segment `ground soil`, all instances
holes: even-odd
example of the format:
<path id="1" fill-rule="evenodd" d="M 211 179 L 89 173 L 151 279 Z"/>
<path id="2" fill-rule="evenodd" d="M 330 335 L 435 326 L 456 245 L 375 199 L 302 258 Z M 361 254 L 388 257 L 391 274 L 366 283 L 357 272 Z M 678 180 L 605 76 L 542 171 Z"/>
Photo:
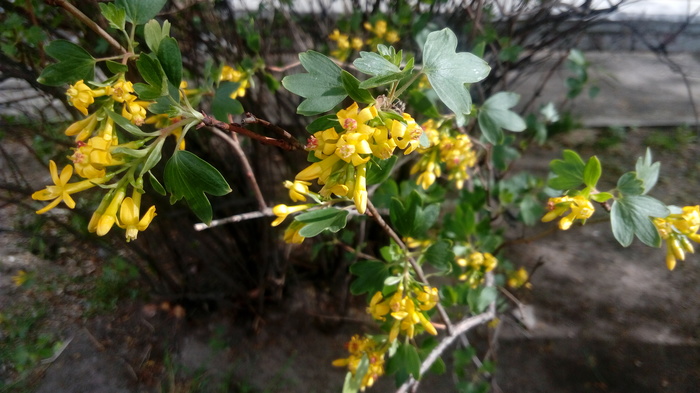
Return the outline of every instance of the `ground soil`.
<path id="1" fill-rule="evenodd" d="M 61 353 L 28 375 L 27 392 L 217 392 L 340 392 L 345 372 L 331 367 L 331 360 L 344 356 L 343 345 L 352 334 L 372 330 L 361 308 L 330 321 L 319 312 L 316 289 L 301 283 L 290 289 L 284 301 L 267 307 L 265 315 L 257 317 L 223 306 L 213 313 L 187 309 L 184 317 L 173 305 L 149 300 L 124 300 L 114 313 L 85 317 L 83 300 L 64 277 L 89 277 L 94 271 L 95 255 L 66 255 L 66 246 L 59 251 L 61 263 L 44 260 L 27 251 L 27 234 L 7 230 L 0 233 L 0 307 L 7 309 L 27 295 L 24 289 L 15 287 L 10 278 L 22 269 L 39 271 L 61 283 L 59 287 L 41 294 L 52 305 L 48 325 L 65 345 Z M 507 250 L 509 260 L 532 271 L 532 288 L 515 292 L 521 303 L 510 308 L 526 316 L 508 311 L 502 316 L 495 342 L 497 371 L 493 379 L 494 392 L 697 392 L 700 384 L 700 257 L 692 255 L 671 273 L 665 268 L 663 250 L 650 249 L 637 243 L 624 250 L 613 238 L 603 212 L 583 227 L 575 227 L 566 232 L 553 232 L 537 241 L 515 244 Z M 557 138 L 552 144 L 538 149 L 519 168 L 545 176 L 549 160 L 558 156 L 562 148 L 576 148 L 583 156 L 598 155 L 610 175 L 602 180 L 609 182 L 624 171 L 633 170 L 636 158 L 643 154 L 652 134 L 661 132 L 673 141 L 677 136 L 674 130 L 630 129 L 622 140 L 605 147 L 600 145 L 603 130 L 585 130 Z M 662 163 L 661 180 L 654 195 L 667 202 L 682 205 L 697 204 L 699 145 L 693 143 L 654 153 Z M 422 392 L 455 392 L 450 373 L 424 381 Z M 512 228 L 512 239 L 526 239 L 552 227 L 544 224 L 531 228 Z M 14 206 L 0 208 L 5 229 L 27 212 Z M 393 391 L 391 378 L 384 378 L 373 391 Z M 473 340 L 486 339 L 479 331 Z M 12 378 L 6 368 L 2 377 Z"/>

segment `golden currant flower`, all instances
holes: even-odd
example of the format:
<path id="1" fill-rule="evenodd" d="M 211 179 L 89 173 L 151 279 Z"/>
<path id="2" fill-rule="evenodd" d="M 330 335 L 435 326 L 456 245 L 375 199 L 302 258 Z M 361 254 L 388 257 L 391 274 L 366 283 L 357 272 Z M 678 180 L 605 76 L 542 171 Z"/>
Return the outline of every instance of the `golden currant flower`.
<path id="1" fill-rule="evenodd" d="M 126 197 L 121 203 L 117 225 L 126 231 L 126 241 L 136 240 L 139 231 L 145 231 L 148 227 L 153 219 L 156 215 L 155 210 L 155 206 L 151 206 L 144 215 L 140 218 L 140 209 L 141 195 L 138 191 L 134 190 L 132 197 Z"/>
<path id="2" fill-rule="evenodd" d="M 366 373 L 362 378 L 359 390 L 364 391 L 367 387 L 371 387 L 376 381 L 380 377 L 384 374 L 384 358 L 388 347 L 380 343 L 369 337 L 361 337 L 355 334 L 346 345 L 349 355 L 347 358 L 336 359 L 332 362 L 333 366 L 340 367 L 347 367 L 348 371 L 355 375 L 363 358 L 366 357 L 369 363 L 368 369 Z"/>
<path id="3" fill-rule="evenodd" d="M 94 96 L 91 88 L 85 84 L 83 80 L 78 80 L 74 85 L 70 85 L 67 91 L 67 95 L 71 104 L 77 109 L 84 115 L 88 115 L 88 108 L 94 101 Z"/>
<path id="4" fill-rule="evenodd" d="M 138 97 L 134 93 L 133 83 L 126 80 L 122 77 L 112 86 L 112 91 L 111 95 L 113 100 L 120 103 L 126 103 L 134 101 Z"/>
<path id="5" fill-rule="evenodd" d="M 235 99 L 239 97 L 244 97 L 246 93 L 246 90 L 249 86 L 249 82 L 248 75 L 243 71 L 239 69 L 234 69 L 232 66 L 224 65 L 221 72 L 220 81 L 227 81 L 239 83 L 237 90 L 233 92 L 230 96 L 230 98 Z"/>
<path id="6" fill-rule="evenodd" d="M 313 204 L 309 204 L 292 206 L 288 206 L 284 204 L 280 204 L 273 207 L 272 212 L 278 217 L 270 224 L 274 227 L 280 224 L 286 219 L 289 214 L 291 214 L 309 209 L 311 207 L 316 206 Z"/>
<path id="7" fill-rule="evenodd" d="M 306 197 L 310 192 L 309 188 L 310 182 L 298 180 L 293 181 L 295 182 L 285 181 L 283 184 L 285 188 L 289 189 L 289 195 L 291 200 L 295 202 L 306 202 Z"/>
<path id="8" fill-rule="evenodd" d="M 305 226 L 302 222 L 294 221 L 284 230 L 284 242 L 291 244 L 301 244 L 305 240 L 304 236 L 300 235 L 299 231 Z"/>
<path id="9" fill-rule="evenodd" d="M 106 235 L 117 221 L 117 213 L 126 195 L 126 187 L 122 186 L 117 188 L 103 213 L 98 217 L 93 231 L 99 236 L 103 236 Z M 88 228 L 90 231 L 91 227 L 89 224 Z"/>
<path id="10" fill-rule="evenodd" d="M 594 212 L 594 208 L 591 202 L 583 196 L 579 195 L 574 197 L 566 196 L 550 198 L 547 204 L 547 208 L 548 212 L 543 216 L 542 221 L 547 222 L 551 221 L 562 215 L 566 212 L 570 210 L 570 213 L 561 219 L 559 223 L 559 228 L 562 230 L 568 230 L 571 226 L 574 220 L 579 219 L 584 221 L 591 217 Z"/>
<path id="11" fill-rule="evenodd" d="M 46 187 L 46 189 L 38 191 L 32 194 L 32 199 L 42 201 L 52 200 L 52 202 L 35 213 L 42 214 L 50 210 L 58 205 L 62 200 L 72 210 L 75 206 L 75 201 L 72 199 L 71 194 L 86 190 L 104 182 L 110 179 L 111 175 L 96 179 L 86 180 L 74 183 L 68 183 L 73 173 L 73 168 L 70 164 L 64 167 L 59 175 L 55 162 L 52 159 L 49 163 L 50 174 L 54 184 Z"/>
<path id="12" fill-rule="evenodd" d="M 65 131 L 65 135 L 70 136 L 76 136 L 76 141 L 83 141 L 90 137 L 94 131 L 98 122 L 97 115 L 98 114 L 94 113 L 84 119 L 77 121 L 69 126 Z"/>

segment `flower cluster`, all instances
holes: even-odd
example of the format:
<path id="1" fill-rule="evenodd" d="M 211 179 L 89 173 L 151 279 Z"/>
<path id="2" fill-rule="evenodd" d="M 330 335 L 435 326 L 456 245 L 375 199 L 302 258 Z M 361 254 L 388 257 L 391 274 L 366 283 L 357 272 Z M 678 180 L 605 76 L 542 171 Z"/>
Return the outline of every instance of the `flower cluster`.
<path id="1" fill-rule="evenodd" d="M 433 121 L 429 120 L 422 125 L 430 142 L 429 148 L 419 150 L 422 156 L 411 169 L 411 174 L 420 173 L 416 183 L 426 190 L 441 176 L 443 165 L 448 175 L 448 180 L 453 181 L 458 189 L 462 189 L 465 182 L 470 177 L 469 170 L 477 164 L 477 154 L 473 147 L 472 141 L 468 135 L 460 134 L 453 136 L 446 132 L 440 132 L 435 126 Z"/>
<path id="2" fill-rule="evenodd" d="M 488 252 L 483 253 L 474 251 L 466 257 L 457 258 L 456 263 L 463 269 L 462 272 L 459 276 L 459 280 L 464 281 L 473 288 L 475 288 L 483 282 L 485 274 L 494 270 L 498 264 L 498 259 Z"/>
<path id="3" fill-rule="evenodd" d="M 508 274 L 507 283 L 508 287 L 515 289 L 525 286 L 527 288 L 533 287 L 529 281 L 529 273 L 522 267 L 517 270 L 512 271 Z"/>
<path id="4" fill-rule="evenodd" d="M 548 222 L 553 220 L 560 216 L 563 216 L 567 211 L 570 213 L 560 220 L 558 225 L 561 230 L 568 230 L 576 219 L 582 220 L 583 222 L 592 216 L 595 210 L 591 202 L 583 195 L 554 197 L 549 199 L 547 203 L 547 208 L 548 212 L 540 219 L 544 222 Z"/>
<path id="5" fill-rule="evenodd" d="M 294 181 L 287 181 L 283 184 L 289 189 L 289 197 L 294 201 L 306 201 L 307 196 L 315 200 L 331 199 L 334 195 L 341 198 L 352 199 L 358 212 L 364 215 L 368 199 L 366 179 L 368 164 L 371 158 L 386 159 L 390 158 L 396 149 L 402 149 L 406 155 L 420 147 L 419 139 L 424 131 L 409 114 L 403 113 L 400 120 L 389 118 L 383 119 L 374 105 L 360 109 L 356 102 L 350 106 L 336 113 L 338 125 L 315 133 L 308 139 L 306 149 L 311 152 L 316 161 L 297 174 Z M 290 214 L 308 209 L 314 205 L 302 205 L 294 206 L 278 205 L 272 210 L 277 217 L 272 226 L 278 225 Z M 314 180 L 323 187 L 316 193 L 308 189 Z M 300 241 L 304 239 L 298 235 L 298 229 L 297 233 L 291 232 L 284 237 Z"/>
<path id="6" fill-rule="evenodd" d="M 684 206 L 679 213 L 671 214 L 665 218 L 654 218 L 653 221 L 662 239 L 666 241 L 667 248 L 666 257 L 666 263 L 669 270 L 673 270 L 678 260 L 684 261 L 686 253 L 694 253 L 694 248 L 691 241 L 700 242 L 700 236 L 697 232 L 700 228 L 700 206 Z"/>
<path id="7" fill-rule="evenodd" d="M 248 73 L 243 70 L 239 68 L 234 68 L 225 64 L 222 68 L 221 73 L 219 80 L 239 83 L 238 87 L 230 96 L 230 98 L 235 99 L 239 97 L 244 97 L 247 89 L 250 87 L 250 79 Z"/>
<path id="8" fill-rule="evenodd" d="M 349 355 L 347 358 L 336 359 L 332 364 L 338 367 L 347 367 L 354 377 L 363 359 L 366 358 L 368 362 L 368 368 L 361 381 L 360 388 L 363 392 L 368 387 L 372 386 L 376 380 L 384 374 L 384 357 L 388 349 L 388 345 L 383 345 L 370 337 L 361 337 L 355 334 L 346 345 Z"/>
<path id="9" fill-rule="evenodd" d="M 36 213 L 43 214 L 57 206 L 62 202 L 71 209 L 77 205 L 71 195 L 98 186 L 109 190 L 93 215 L 88 226 L 88 230 L 102 236 L 108 233 L 115 224 L 125 230 L 127 241 L 136 239 L 138 232 L 146 229 L 155 215 L 155 206 L 151 206 L 142 217 L 140 211 L 141 196 L 143 192 L 142 178 L 135 178 L 133 172 L 139 163 L 138 157 L 144 158 L 148 151 L 139 150 L 150 138 L 141 139 L 120 144 L 116 131 L 113 110 L 115 106 L 121 106 L 121 116 L 138 127 L 146 122 L 146 109 L 150 103 L 137 100 L 132 82 L 125 80 L 122 74 L 114 78 L 112 83 L 93 89 L 81 80 L 70 86 L 66 92 L 72 105 L 87 117 L 72 124 L 65 131 L 65 135 L 75 137 L 76 145 L 70 158 L 72 164 L 66 165 L 59 174 L 57 164 L 50 160 L 49 168 L 53 184 L 33 194 L 32 199 L 51 202 Z M 130 169 L 129 176 L 125 176 L 115 184 L 107 185 L 114 177 L 125 169 Z M 100 98 L 100 104 L 90 115 L 88 109 L 95 102 L 95 98 Z M 130 184 L 133 188 L 132 196 L 126 197 L 127 189 Z M 75 182 L 69 182 L 74 174 L 83 179 Z"/>
<path id="10" fill-rule="evenodd" d="M 353 50 L 359 52 L 362 48 L 364 44 L 362 39 L 358 37 L 351 38 L 348 34 L 341 33 L 337 28 L 329 35 L 329 39 L 336 43 L 336 48 L 331 51 L 331 56 L 341 61 L 345 61 L 349 57 Z"/>
<path id="11" fill-rule="evenodd" d="M 373 24 L 369 22 L 365 22 L 363 26 L 366 30 L 372 33 L 373 37 L 367 40 L 367 44 L 373 47 L 375 47 L 379 44 L 385 43 L 389 44 L 393 44 L 399 41 L 399 35 L 396 31 L 389 29 L 386 21 L 380 19 Z"/>
<path id="12" fill-rule="evenodd" d="M 390 317 L 391 325 L 389 336 L 389 342 L 395 341 L 399 334 L 403 333 L 409 338 L 413 338 L 416 332 L 416 326 L 419 325 L 429 334 L 436 335 L 437 332 L 435 328 L 426 316 L 425 312 L 434 308 L 439 300 L 438 289 L 427 286 L 413 288 L 414 290 L 406 294 L 401 287 L 389 297 L 385 298 L 381 292 L 375 293 L 370 302 L 367 312 L 376 320 L 385 321 Z"/>

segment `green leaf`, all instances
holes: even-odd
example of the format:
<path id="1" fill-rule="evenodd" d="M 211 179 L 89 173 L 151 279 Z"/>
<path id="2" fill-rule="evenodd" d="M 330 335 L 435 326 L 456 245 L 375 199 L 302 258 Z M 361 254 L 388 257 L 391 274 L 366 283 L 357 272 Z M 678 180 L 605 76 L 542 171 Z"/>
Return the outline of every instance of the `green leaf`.
<path id="1" fill-rule="evenodd" d="M 155 176 L 153 175 L 151 171 L 148 171 L 149 177 L 149 181 L 153 189 L 159 194 L 164 196 L 166 195 L 166 191 L 165 189 Z"/>
<path id="2" fill-rule="evenodd" d="M 444 217 L 444 227 L 446 236 L 452 239 L 464 239 L 475 232 L 475 216 L 474 211 L 470 205 L 466 203 L 461 203 L 455 207 L 454 213 Z"/>
<path id="3" fill-rule="evenodd" d="M 176 87 L 179 87 L 182 79 L 182 56 L 176 40 L 170 37 L 166 37 L 161 40 L 158 50 L 157 56 L 165 74 L 171 84 Z"/>
<path id="4" fill-rule="evenodd" d="M 106 112 L 111 119 L 125 131 L 134 136 L 139 137 L 146 137 L 150 136 L 148 133 L 144 132 L 137 126 L 132 123 L 127 119 L 119 114 L 111 110 L 107 109 Z"/>
<path id="5" fill-rule="evenodd" d="M 133 85 L 133 86 L 136 93 L 141 100 L 156 100 L 161 97 L 164 97 L 162 89 L 149 85 L 141 83 L 137 83 Z M 148 110 L 154 113 L 159 113 L 153 111 L 153 109 L 149 106 Z M 167 103 L 170 103 L 169 98 Z"/>
<path id="6" fill-rule="evenodd" d="M 342 393 L 355 393 L 361 388 L 363 379 L 368 371 L 369 367 L 369 360 L 366 354 L 362 356 L 354 375 L 350 372 L 347 373 Z"/>
<path id="7" fill-rule="evenodd" d="M 146 1 L 142 0 L 116 0 L 115 4 L 125 9 L 126 13 L 126 20 L 134 24 L 144 24 L 157 15 L 168 0 L 150 0 Z"/>
<path id="8" fill-rule="evenodd" d="M 422 199 L 416 191 L 412 191 L 408 198 L 404 202 L 396 198 L 392 199 L 390 205 L 390 218 L 392 223 L 402 236 L 421 237 L 437 221 L 440 209 L 438 204 L 431 204 L 422 208 Z"/>
<path id="9" fill-rule="evenodd" d="M 378 161 L 372 160 L 368 168 L 367 172 L 366 181 L 367 185 L 372 185 L 381 183 L 385 181 L 391 174 L 392 169 L 398 160 L 398 156 L 394 155 L 387 159 Z"/>
<path id="10" fill-rule="evenodd" d="M 139 176 L 140 177 L 144 176 L 145 173 L 149 171 L 161 160 L 162 156 L 162 148 L 166 138 L 159 138 L 155 143 L 150 154 L 149 155 L 140 171 Z"/>
<path id="11" fill-rule="evenodd" d="M 452 249 L 452 243 L 447 240 L 439 240 L 428 247 L 422 257 L 430 264 L 442 271 L 449 271 L 451 267 L 451 264 L 455 257 L 455 255 Z"/>
<path id="12" fill-rule="evenodd" d="M 470 290 L 467 297 L 467 301 L 469 305 L 471 311 L 475 314 L 483 312 L 492 302 L 496 300 L 497 294 L 497 289 L 494 287 L 479 287 Z"/>
<path id="13" fill-rule="evenodd" d="M 575 188 L 583 184 L 583 175 L 585 167 L 585 164 L 578 154 L 571 150 L 563 150 L 563 160 L 556 159 L 550 162 L 550 168 L 556 176 L 550 179 L 548 185 L 552 188 L 562 190 L 566 190 Z"/>
<path id="14" fill-rule="evenodd" d="M 294 218 L 295 220 L 303 223 L 306 225 L 298 231 L 300 235 L 306 237 L 313 237 L 319 234 L 325 230 L 335 233 L 346 226 L 349 211 L 347 210 L 334 208 L 325 208 L 300 214 Z"/>
<path id="15" fill-rule="evenodd" d="M 365 293 L 373 294 L 382 290 L 386 278 L 390 276 L 389 265 L 379 261 L 368 260 L 363 260 L 352 264 L 349 269 L 351 273 L 358 277 L 351 283 L 350 290 L 353 295 L 359 295 Z"/>
<path id="16" fill-rule="evenodd" d="M 589 197 L 594 201 L 599 203 L 603 203 L 610 199 L 614 197 L 611 193 L 605 192 L 599 192 L 601 193 L 593 194 Z"/>
<path id="17" fill-rule="evenodd" d="M 618 191 L 624 196 L 637 195 L 641 195 L 644 191 L 643 181 L 637 178 L 637 174 L 634 172 L 627 172 L 618 179 L 617 186 Z"/>
<path id="18" fill-rule="evenodd" d="M 184 197 L 189 207 L 201 221 L 207 224 L 211 223 L 212 217 L 212 209 L 206 194 L 221 196 L 231 192 L 231 188 L 218 170 L 194 154 L 185 150 L 177 150 L 166 164 L 163 177 L 167 191 L 171 194 L 170 201 L 174 203 Z"/>
<path id="19" fill-rule="evenodd" d="M 66 40 L 56 40 L 47 45 L 45 49 L 46 53 L 58 61 L 58 63 L 52 64 L 45 68 L 37 79 L 38 82 L 49 86 L 58 86 L 69 83 L 72 84 L 80 80 L 92 80 L 94 76 L 94 68 L 96 61 L 88 52 L 79 46 Z"/>
<path id="20" fill-rule="evenodd" d="M 169 37 L 171 23 L 168 20 L 164 21 L 162 27 L 157 20 L 149 20 L 144 26 L 144 36 L 146 43 L 149 48 L 154 53 L 158 53 L 159 45 L 163 38 Z"/>
<path id="21" fill-rule="evenodd" d="M 136 62 L 137 69 L 146 83 L 156 89 L 160 89 L 160 93 L 165 93 L 166 87 L 164 82 L 165 74 L 159 61 L 155 56 L 147 54 L 141 54 Z"/>
<path id="22" fill-rule="evenodd" d="M 350 98 L 355 102 L 368 104 L 376 102 L 374 98 L 367 90 L 359 88 L 360 81 L 347 71 L 343 70 L 341 74 L 341 79 L 344 88 Z"/>
<path id="23" fill-rule="evenodd" d="M 526 130 L 526 124 L 523 118 L 509 109 L 518 103 L 520 97 L 518 94 L 510 92 L 498 92 L 485 101 L 478 114 L 479 125 L 485 138 L 492 144 L 498 144 L 502 142 L 503 136 L 502 128 L 514 132 L 520 132 Z"/>
<path id="24" fill-rule="evenodd" d="M 544 213 L 544 209 L 541 202 L 536 196 L 531 194 L 526 194 L 522 199 L 519 205 L 520 212 L 520 216 L 522 220 L 526 225 L 531 226 L 536 224 L 540 219 Z"/>
<path id="25" fill-rule="evenodd" d="M 440 31 L 430 32 L 423 47 L 423 67 L 422 72 L 426 74 L 430 83 L 440 99 L 451 111 L 455 113 L 458 126 L 464 126 L 467 122 L 467 116 L 471 111 L 472 100 L 468 88 L 464 85 L 477 82 L 485 78 L 491 70 L 488 64 L 483 60 L 472 54 L 464 52 L 456 53 L 457 39 L 454 33 L 450 29 L 446 28 Z"/>
<path id="26" fill-rule="evenodd" d="M 101 13 L 109 23 L 111 27 L 123 31 L 125 30 L 126 13 L 124 8 L 120 7 L 113 3 L 100 3 L 99 5 Z"/>
<path id="27" fill-rule="evenodd" d="M 648 147 L 644 158 L 641 157 L 637 160 L 635 168 L 637 178 L 642 181 L 643 194 L 647 194 L 655 185 L 658 179 L 660 168 L 660 162 L 653 162 L 651 151 Z"/>
<path id="28" fill-rule="evenodd" d="M 236 82 L 225 81 L 227 82 L 222 82 L 216 90 L 212 101 L 211 108 L 212 113 L 217 120 L 225 122 L 228 122 L 228 116 L 229 114 L 233 115 L 242 114 L 244 110 L 240 102 L 230 97 L 232 93 L 238 89 L 240 84 Z"/>
<path id="29" fill-rule="evenodd" d="M 626 247 L 630 245 L 635 234 L 644 244 L 654 247 L 659 247 L 661 243 L 661 239 L 659 234 L 650 217 L 656 217 L 665 218 L 669 213 L 668 208 L 661 202 L 651 197 L 644 195 L 629 195 L 615 201 L 612 206 L 611 213 L 611 225 L 614 236 L 622 246 Z"/>
<path id="30" fill-rule="evenodd" d="M 437 108 L 424 93 L 418 90 L 412 90 L 409 94 L 408 101 L 407 99 L 408 104 L 418 112 L 424 115 L 429 118 L 437 118 L 441 116 Z M 425 133 L 421 134 L 425 136 Z"/>
<path id="31" fill-rule="evenodd" d="M 314 133 L 320 131 L 324 131 L 328 129 L 333 128 L 339 125 L 337 117 L 335 114 L 329 114 L 331 115 L 322 116 L 316 119 L 309 124 L 306 128 L 309 133 Z"/>
<path id="32" fill-rule="evenodd" d="M 600 177 L 602 172 L 601 164 L 599 160 L 596 156 L 592 156 L 585 165 L 583 175 L 583 181 L 586 186 L 593 188 L 595 188 Z"/>
<path id="33" fill-rule="evenodd" d="M 309 73 L 298 74 L 286 76 L 282 81 L 282 85 L 289 91 L 302 97 L 307 98 L 297 107 L 297 113 L 308 116 L 322 113 L 331 110 L 347 96 L 341 77 L 341 69 L 331 60 L 323 54 L 313 51 L 308 51 L 298 55 L 302 65 Z"/>
<path id="34" fill-rule="evenodd" d="M 381 76 L 393 74 L 402 72 L 399 67 L 378 53 L 361 51 L 360 53 L 360 57 L 354 60 L 353 64 L 359 71 L 372 76 Z"/>
<path id="35" fill-rule="evenodd" d="M 380 75 L 373 77 L 361 82 L 359 85 L 359 88 L 364 89 L 368 89 L 377 87 L 401 80 L 406 76 L 402 73 L 395 73 L 397 74 Z"/>
<path id="36" fill-rule="evenodd" d="M 124 73 L 128 71 L 128 66 L 126 65 L 109 60 L 105 62 L 105 63 L 107 67 L 113 74 Z"/>
<path id="37" fill-rule="evenodd" d="M 392 357 L 390 357 L 387 363 L 387 374 L 399 373 L 405 375 L 400 375 L 400 379 L 407 379 L 409 375 L 413 375 L 414 378 L 419 379 L 420 377 L 420 369 L 421 363 L 420 358 L 416 349 L 414 346 L 408 343 L 401 343 Z M 397 378 L 397 382 L 404 383 Z"/>

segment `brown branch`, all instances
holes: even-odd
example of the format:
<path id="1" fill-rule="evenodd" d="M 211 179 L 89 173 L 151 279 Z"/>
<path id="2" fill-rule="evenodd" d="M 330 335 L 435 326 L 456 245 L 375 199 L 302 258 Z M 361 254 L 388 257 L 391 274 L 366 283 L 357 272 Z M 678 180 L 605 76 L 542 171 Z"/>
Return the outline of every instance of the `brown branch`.
<path id="1" fill-rule="evenodd" d="M 240 145 L 239 141 L 235 138 L 235 134 L 231 136 L 216 128 L 211 128 L 212 132 L 218 136 L 231 146 L 237 156 L 243 167 L 245 175 L 258 203 L 258 207 L 260 211 L 266 211 L 267 206 L 250 164 L 245 153 Z"/>
<path id="2" fill-rule="evenodd" d="M 280 136 L 288 141 L 293 145 L 299 150 L 303 149 L 305 147 L 287 131 L 280 127 L 271 123 L 267 120 L 261 119 L 249 112 L 246 112 L 243 120 L 243 124 L 258 124 L 266 128 L 271 130 Z"/>
<path id="3" fill-rule="evenodd" d="M 47 4 L 61 7 L 79 20 L 103 38 L 112 46 L 119 50 L 124 54 L 128 53 L 127 49 L 125 48 L 109 34 L 104 29 L 74 6 L 66 0 L 45 0 Z"/>
<path id="4" fill-rule="evenodd" d="M 218 120 L 210 116 L 206 115 L 202 120 L 202 124 L 208 126 L 224 131 L 240 134 L 248 137 L 261 143 L 278 147 L 289 151 L 300 150 L 301 145 L 292 143 L 285 141 L 260 135 L 252 131 L 245 128 L 241 125 L 236 123 L 226 123 Z"/>

